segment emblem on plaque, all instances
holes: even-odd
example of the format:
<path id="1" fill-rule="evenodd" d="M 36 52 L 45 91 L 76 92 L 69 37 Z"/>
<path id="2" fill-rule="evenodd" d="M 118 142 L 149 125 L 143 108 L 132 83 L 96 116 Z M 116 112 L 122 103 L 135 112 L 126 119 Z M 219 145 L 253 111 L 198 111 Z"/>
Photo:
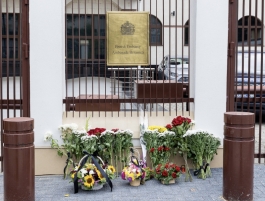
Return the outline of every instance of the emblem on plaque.
<path id="1" fill-rule="evenodd" d="M 135 31 L 135 26 L 131 23 L 129 21 L 125 21 L 127 22 L 125 23 L 121 26 L 121 34 L 124 35 L 133 35 Z"/>

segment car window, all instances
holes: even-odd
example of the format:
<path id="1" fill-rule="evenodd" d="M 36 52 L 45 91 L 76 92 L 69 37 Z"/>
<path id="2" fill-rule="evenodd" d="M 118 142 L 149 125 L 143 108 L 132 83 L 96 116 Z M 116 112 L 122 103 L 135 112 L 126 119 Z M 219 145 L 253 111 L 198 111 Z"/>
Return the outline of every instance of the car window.
<path id="1" fill-rule="evenodd" d="M 170 64 L 173 65 L 177 65 L 182 63 L 182 60 L 178 58 L 177 59 L 175 58 L 171 58 L 170 60 Z"/>

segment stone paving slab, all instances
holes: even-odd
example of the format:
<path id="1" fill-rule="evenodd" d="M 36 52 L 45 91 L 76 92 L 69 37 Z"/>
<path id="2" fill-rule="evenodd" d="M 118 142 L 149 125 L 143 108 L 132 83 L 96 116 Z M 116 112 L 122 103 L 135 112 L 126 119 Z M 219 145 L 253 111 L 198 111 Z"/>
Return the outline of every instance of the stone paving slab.
<path id="1" fill-rule="evenodd" d="M 111 192 L 110 187 L 106 184 L 102 189 L 95 191 L 86 191 L 80 190 L 76 195 L 74 192 L 73 183 L 69 183 L 69 180 L 64 180 L 62 175 L 55 175 L 35 176 L 35 201 L 111 201 L 131 201 L 135 200 L 140 201 L 164 201 L 162 200 L 169 201 L 173 200 L 180 201 L 225 201 L 222 196 L 223 168 L 212 168 L 212 177 L 204 180 L 193 177 L 193 182 L 184 182 L 184 174 L 175 184 L 167 185 L 163 185 L 155 179 L 149 180 L 145 184 L 138 187 L 131 187 L 128 182 L 123 180 L 119 177 L 113 180 L 113 191 Z M 254 164 L 254 180 L 253 193 L 254 201 L 265 201 L 265 164 Z M 0 176 L 0 200 L 4 200 L 3 189 L 3 173 Z M 69 193 L 69 198 L 64 196 Z"/>

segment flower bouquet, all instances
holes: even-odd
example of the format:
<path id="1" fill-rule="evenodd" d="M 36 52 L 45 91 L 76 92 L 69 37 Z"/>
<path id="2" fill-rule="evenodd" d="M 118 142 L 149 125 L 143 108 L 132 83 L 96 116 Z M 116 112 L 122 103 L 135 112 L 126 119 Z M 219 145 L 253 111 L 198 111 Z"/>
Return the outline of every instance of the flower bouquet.
<path id="1" fill-rule="evenodd" d="M 159 180 L 162 184 L 168 184 L 175 183 L 175 181 L 179 176 L 180 178 L 181 172 L 182 174 L 180 167 L 173 163 L 167 163 L 163 164 L 160 164 L 156 166 L 155 171 L 155 178 Z"/>
<path id="2" fill-rule="evenodd" d="M 191 128 L 194 123 L 194 122 L 191 121 L 191 119 L 180 116 L 178 116 L 174 118 L 173 119 L 171 123 L 172 124 L 167 124 L 166 127 L 169 130 L 174 132 L 175 134 L 175 139 L 173 140 L 175 143 L 174 147 L 176 147 L 177 151 L 180 153 L 183 158 L 185 162 L 185 170 L 186 168 L 185 175 L 185 181 L 192 181 L 192 177 L 190 171 L 187 161 L 188 157 L 189 149 L 187 145 L 186 139 L 184 138 L 184 134 Z"/>
<path id="3" fill-rule="evenodd" d="M 211 134 L 206 131 L 198 130 L 192 130 L 187 132 L 184 136 L 186 139 L 188 148 L 189 148 L 188 158 L 190 158 L 193 162 L 195 166 L 196 170 L 194 173 L 195 176 L 202 179 L 206 179 L 207 177 L 211 177 L 211 174 L 210 163 L 213 159 L 215 154 L 217 154 L 217 150 L 220 145 L 220 139 L 215 137 Z"/>
<path id="4" fill-rule="evenodd" d="M 131 162 L 130 162 L 128 166 L 124 167 L 121 173 L 121 177 L 123 180 L 127 180 L 129 181 L 131 186 L 138 186 L 142 183 L 144 182 L 145 177 L 145 173 L 140 167 L 135 164 Z"/>
<path id="5" fill-rule="evenodd" d="M 145 181 L 150 180 L 150 179 L 154 178 L 155 173 L 154 170 L 149 167 L 144 167 L 143 169 L 145 173 Z"/>
<path id="6" fill-rule="evenodd" d="M 111 165 L 105 165 L 100 157 L 96 157 L 101 161 L 100 170 L 94 163 L 90 162 L 87 162 L 82 165 L 82 158 L 80 161 L 79 165 L 74 168 L 70 173 L 70 176 L 73 183 L 77 177 L 77 181 L 78 187 L 80 187 L 84 190 L 97 190 L 102 189 L 103 185 L 107 183 L 107 179 L 101 171 L 103 170 L 109 179 L 114 179 L 115 177 L 115 168 Z"/>
<path id="7" fill-rule="evenodd" d="M 152 166 L 154 167 L 159 164 L 168 162 L 171 154 L 173 150 L 174 146 L 175 133 L 171 131 L 168 131 L 167 128 L 160 126 L 149 126 L 147 130 L 143 133 L 143 139 L 146 144 L 146 147 L 151 160 Z"/>

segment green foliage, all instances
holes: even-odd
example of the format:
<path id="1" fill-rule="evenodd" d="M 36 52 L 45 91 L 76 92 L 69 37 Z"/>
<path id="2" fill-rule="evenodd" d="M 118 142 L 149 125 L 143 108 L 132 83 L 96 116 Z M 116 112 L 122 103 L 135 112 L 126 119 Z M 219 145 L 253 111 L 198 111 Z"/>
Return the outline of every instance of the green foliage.
<path id="1" fill-rule="evenodd" d="M 205 131 L 192 131 L 188 133 L 187 133 L 185 137 L 187 141 L 187 143 L 189 150 L 188 154 L 188 158 L 192 160 L 194 165 L 198 172 L 199 170 L 198 178 L 204 179 L 211 176 L 210 163 L 213 159 L 215 154 L 217 154 L 217 150 L 220 145 L 220 140 L 212 135 Z M 205 167 L 205 164 L 207 164 L 206 171 L 204 171 Z"/>
<path id="2" fill-rule="evenodd" d="M 175 137 L 175 133 L 171 131 L 167 131 L 167 129 L 164 130 L 166 131 L 161 132 L 160 133 L 158 129 L 153 129 L 155 130 L 146 130 L 143 134 L 143 138 L 146 144 L 146 147 L 150 157 L 153 168 L 154 167 L 159 164 L 169 162 L 169 159 L 175 145 L 174 139 Z"/>

